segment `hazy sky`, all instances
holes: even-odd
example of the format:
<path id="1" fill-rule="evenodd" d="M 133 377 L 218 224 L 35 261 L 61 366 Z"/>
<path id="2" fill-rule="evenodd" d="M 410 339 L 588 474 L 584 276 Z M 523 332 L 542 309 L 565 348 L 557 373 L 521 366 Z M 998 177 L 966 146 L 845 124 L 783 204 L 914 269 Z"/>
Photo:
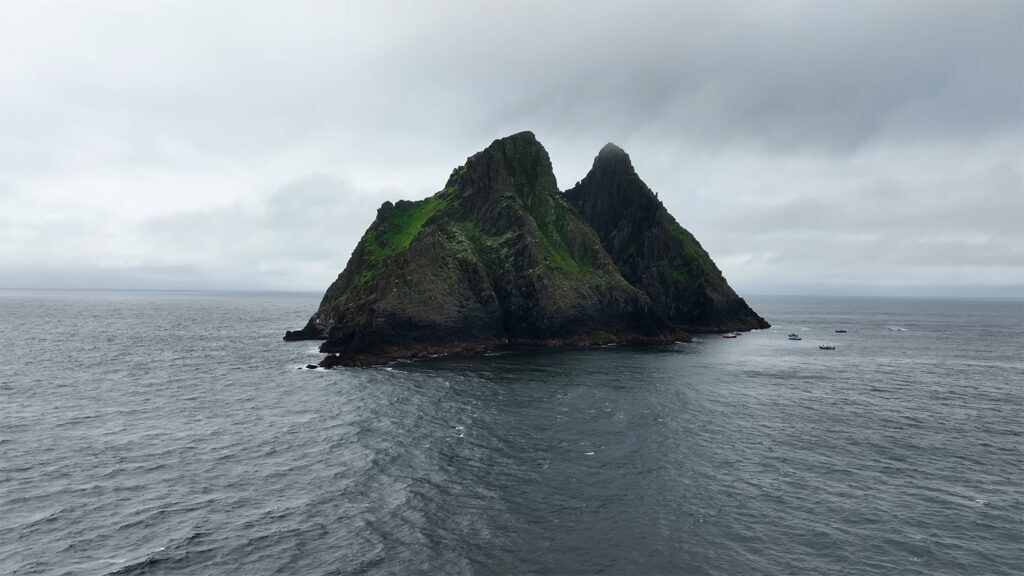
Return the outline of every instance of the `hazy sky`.
<path id="1" fill-rule="evenodd" d="M 600 147 L 611 140 L 629 152 L 640 175 L 711 254 L 735 289 L 743 293 L 802 291 L 944 291 L 1024 294 L 1024 1 L 535 2 L 209 2 L 139 1 L 31 2 L 0 4 L 0 270 L 0 287 L 249 288 L 323 290 L 337 276 L 382 201 L 423 198 L 441 188 L 453 168 L 500 136 L 531 129 L 548 150 L 563 190 L 583 177 Z"/>

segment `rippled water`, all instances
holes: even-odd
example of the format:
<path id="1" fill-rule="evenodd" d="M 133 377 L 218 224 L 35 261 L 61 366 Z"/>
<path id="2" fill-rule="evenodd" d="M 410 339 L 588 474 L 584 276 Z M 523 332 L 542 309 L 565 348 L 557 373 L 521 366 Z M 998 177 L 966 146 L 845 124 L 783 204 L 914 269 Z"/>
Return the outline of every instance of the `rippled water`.
<path id="1" fill-rule="evenodd" d="M 1024 309 L 1020 301 L 748 298 L 775 327 L 730 340 L 708 335 L 689 345 L 554 352 L 522 349 L 480 358 L 438 359 L 363 370 L 298 370 L 318 357 L 314 342 L 283 343 L 280 337 L 316 307 L 317 294 L 0 291 L 0 574 L 494 574 L 498 573 L 705 574 L 1019 574 L 1024 572 L 1024 421 Z M 785 339 L 795 330 L 803 341 Z"/>

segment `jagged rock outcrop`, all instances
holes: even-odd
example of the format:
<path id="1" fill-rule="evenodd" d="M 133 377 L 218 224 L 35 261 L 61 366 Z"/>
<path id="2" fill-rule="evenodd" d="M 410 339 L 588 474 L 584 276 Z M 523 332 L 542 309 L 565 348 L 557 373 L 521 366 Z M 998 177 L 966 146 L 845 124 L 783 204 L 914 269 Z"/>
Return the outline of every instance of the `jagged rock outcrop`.
<path id="1" fill-rule="evenodd" d="M 325 339 L 320 351 L 334 355 L 325 359 L 326 365 L 378 363 L 396 358 L 484 350 L 506 342 L 551 345 L 579 345 L 618 342 L 688 340 L 687 333 L 667 320 L 643 293 L 625 280 L 594 231 L 558 190 L 547 153 L 531 132 L 525 132 L 498 140 L 453 171 L 443 190 L 419 202 L 385 203 L 355 249 L 345 269 L 325 293 L 319 308 L 302 330 L 286 332 L 285 339 Z"/>
<path id="2" fill-rule="evenodd" d="M 695 238 L 675 220 L 656 196 L 637 175 L 627 153 L 613 144 L 608 144 L 598 154 L 589 173 L 573 188 L 565 192 L 565 196 L 594 230 L 624 278 L 633 286 L 646 294 L 658 312 L 671 322 L 691 332 L 712 332 L 768 328 L 768 323 L 751 309 L 729 286 L 721 272 Z"/>

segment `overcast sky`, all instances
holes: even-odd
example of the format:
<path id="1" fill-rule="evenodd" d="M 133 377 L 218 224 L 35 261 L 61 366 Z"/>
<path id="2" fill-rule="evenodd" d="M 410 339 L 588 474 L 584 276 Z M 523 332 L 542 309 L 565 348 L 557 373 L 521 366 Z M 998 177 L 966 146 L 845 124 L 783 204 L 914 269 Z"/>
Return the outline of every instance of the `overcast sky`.
<path id="1" fill-rule="evenodd" d="M 134 1 L 49 2 L 36 0 L 0 4 L 0 272 L 0 287 L 87 288 L 243 288 L 323 291 L 339 272 L 382 201 L 423 198 L 441 188 L 453 168 L 500 136 L 531 129 L 549 152 L 562 190 L 583 177 L 601 146 L 611 140 L 628 151 L 639 174 L 704 246 L 740 294 L 790 292 L 1024 294 L 1024 1 L 537 2 L 212 2 Z"/>

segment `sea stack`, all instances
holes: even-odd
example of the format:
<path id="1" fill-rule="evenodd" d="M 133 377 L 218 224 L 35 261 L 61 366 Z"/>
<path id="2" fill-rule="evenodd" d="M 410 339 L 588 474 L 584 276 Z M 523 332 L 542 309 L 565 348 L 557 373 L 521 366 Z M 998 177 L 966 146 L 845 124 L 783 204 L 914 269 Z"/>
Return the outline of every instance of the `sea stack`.
<path id="1" fill-rule="evenodd" d="M 498 140 L 454 170 L 442 190 L 419 202 L 385 203 L 355 249 L 345 269 L 326 292 L 319 308 L 302 330 L 285 334 L 285 339 L 325 338 L 320 351 L 337 355 L 326 362 L 357 365 L 378 363 L 398 358 L 478 351 L 507 343 L 547 345 L 585 345 L 642 341 L 688 340 L 687 332 L 672 325 L 653 309 L 648 297 L 625 281 L 592 230 L 559 192 L 547 152 L 529 131 Z"/>
<path id="2" fill-rule="evenodd" d="M 400 358 L 483 351 L 505 344 L 577 346 L 615 343 L 689 341 L 687 329 L 741 330 L 768 326 L 727 285 L 712 261 L 691 236 L 677 224 L 636 175 L 623 151 L 610 146 L 601 151 L 588 178 L 564 195 L 558 190 L 548 154 L 531 132 L 523 132 L 497 140 L 453 171 L 441 191 L 418 202 L 385 202 L 353 252 L 346 267 L 327 290 L 320 305 L 302 330 L 286 332 L 285 340 L 322 339 L 323 366 L 377 364 Z M 623 181 L 635 177 L 638 187 Z M 647 253 L 647 244 L 661 251 Z M 617 213 L 626 227 L 614 222 Z"/>
<path id="3" fill-rule="evenodd" d="M 728 284 L 721 272 L 693 235 L 680 225 L 637 174 L 627 153 L 610 142 L 598 154 L 589 173 L 564 195 L 598 235 L 603 246 L 627 281 L 646 294 L 659 313 L 672 323 L 692 332 L 722 332 L 769 328 L 769 324 L 746 304 Z"/>

